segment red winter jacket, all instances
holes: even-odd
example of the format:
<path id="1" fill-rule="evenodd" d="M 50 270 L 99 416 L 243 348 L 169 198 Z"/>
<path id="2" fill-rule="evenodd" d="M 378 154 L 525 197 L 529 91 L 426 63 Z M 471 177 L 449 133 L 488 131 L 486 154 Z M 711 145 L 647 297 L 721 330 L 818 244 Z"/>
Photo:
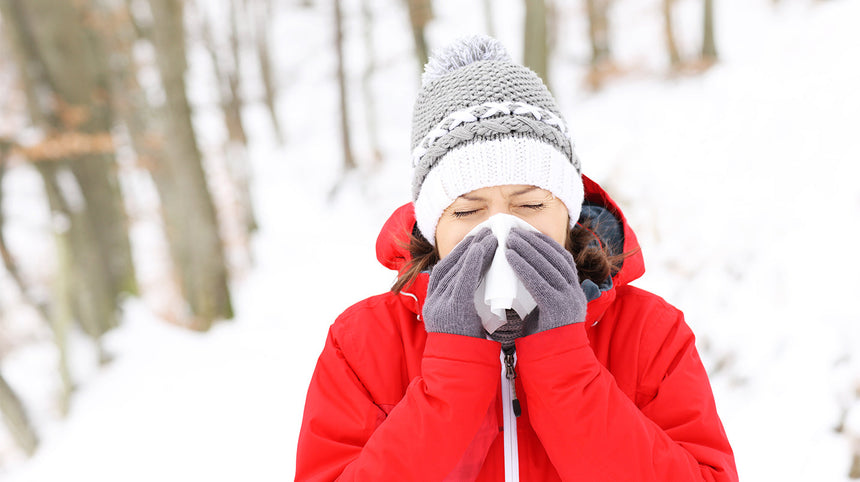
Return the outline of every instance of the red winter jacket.
<path id="1" fill-rule="evenodd" d="M 517 423 L 520 480 L 647 481 L 738 480 L 734 458 L 716 409 L 708 378 L 695 348 L 694 337 L 681 312 L 656 296 L 627 284 L 645 272 L 642 256 L 637 254 L 627 258 L 610 287 L 589 303 L 586 322 L 561 327 L 518 339 L 516 391 L 523 409 Z M 298 445 L 296 481 L 367 480 L 379 481 L 504 480 L 499 342 L 443 333 L 427 333 L 420 318 L 428 280 L 425 273 L 408 290 L 371 297 L 347 309 L 332 325 L 309 387 Z M 399 269 L 408 255 L 397 240 L 404 239 L 415 223 L 411 204 L 398 209 L 385 225 L 377 244 L 378 257 L 388 268 Z M 623 223 L 624 252 L 637 250 L 637 241 L 618 208 L 598 185 L 585 178 L 586 202 L 603 206 Z"/>

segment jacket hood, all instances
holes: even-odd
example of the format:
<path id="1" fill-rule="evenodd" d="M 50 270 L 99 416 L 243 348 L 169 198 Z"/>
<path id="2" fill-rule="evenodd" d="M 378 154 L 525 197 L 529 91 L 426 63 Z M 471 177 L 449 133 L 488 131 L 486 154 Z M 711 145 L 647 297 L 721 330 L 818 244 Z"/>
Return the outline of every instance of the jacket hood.
<path id="1" fill-rule="evenodd" d="M 598 184 L 582 175 L 585 193 L 582 214 L 579 220 L 592 219 L 592 229 L 604 245 L 608 245 L 614 254 L 632 253 L 624 259 L 621 269 L 612 277 L 611 282 L 601 286 L 600 296 L 591 302 L 589 308 L 589 320 L 595 313 L 595 319 L 591 322 L 596 322 L 603 310 L 592 310 L 592 304 L 606 305 L 614 299 L 615 289 L 628 284 L 644 274 L 644 260 L 636 237 L 618 206 Z M 385 223 L 377 239 L 376 250 L 378 260 L 386 267 L 399 272 L 403 269 L 410 258 L 407 245 L 416 223 L 412 202 L 398 208 Z M 426 290 L 427 276 L 423 275 L 415 282 L 414 289 L 405 294 L 412 297 L 418 314 Z"/>

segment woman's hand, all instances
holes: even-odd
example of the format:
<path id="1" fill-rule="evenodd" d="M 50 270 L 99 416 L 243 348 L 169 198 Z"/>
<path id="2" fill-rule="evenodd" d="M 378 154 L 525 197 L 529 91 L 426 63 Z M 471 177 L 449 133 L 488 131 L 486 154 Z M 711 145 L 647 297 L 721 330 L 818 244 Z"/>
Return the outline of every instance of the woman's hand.
<path id="1" fill-rule="evenodd" d="M 438 332 L 485 338 L 485 331 L 474 306 L 474 294 L 479 284 L 481 277 L 487 270 L 493 258 L 498 242 L 489 229 L 483 229 L 473 236 L 465 238 L 446 256 L 435 265 L 431 271 L 426 299 L 423 308 L 423 315 L 425 327 L 428 332 Z"/>
<path id="2" fill-rule="evenodd" d="M 507 241 L 506 257 L 514 271 L 537 303 L 537 325 L 525 327 L 528 333 L 536 333 L 585 320 L 587 301 L 580 284 L 576 267 L 572 255 L 556 241 L 541 233 L 515 228 L 510 231 Z M 528 324 L 535 316 L 535 311 L 525 319 Z"/>

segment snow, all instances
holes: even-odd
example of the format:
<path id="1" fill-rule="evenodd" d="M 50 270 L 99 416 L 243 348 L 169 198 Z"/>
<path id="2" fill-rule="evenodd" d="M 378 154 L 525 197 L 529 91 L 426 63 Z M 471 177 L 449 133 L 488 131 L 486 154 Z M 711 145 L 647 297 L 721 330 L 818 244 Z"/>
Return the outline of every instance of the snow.
<path id="1" fill-rule="evenodd" d="M 572 32 L 558 47 L 551 85 L 572 128 L 585 173 L 608 189 L 620 204 L 640 239 L 648 272 L 638 283 L 684 310 L 711 378 L 717 404 L 744 480 L 848 480 L 852 449 L 860 444 L 860 307 L 856 302 L 860 259 L 849 251 L 860 234 L 860 122 L 859 3 L 848 0 L 781 0 L 717 0 L 716 25 L 720 62 L 704 75 L 665 76 L 657 1 L 625 0 L 613 8 L 614 46 L 628 73 L 595 94 L 583 89 L 581 62 L 586 54 L 581 7 L 560 4 L 557 21 Z M 275 16 L 276 43 L 301 42 L 306 48 L 280 49 L 281 113 L 288 143 L 278 148 L 259 105 L 247 111 L 254 203 L 262 227 L 252 241 L 253 268 L 241 272 L 233 285 L 237 317 L 201 335 L 164 322 L 158 269 L 143 269 L 145 297 L 127 301 L 122 326 L 105 337 L 113 362 L 98 368 L 87 340 L 75 335 L 71 357 L 78 388 L 65 421 L 53 402 L 58 386 L 50 334 L 38 330 L 6 278 L 0 277 L 4 314 L 16 318 L 9 333 L 34 332 L 32 339 L 3 358 L 2 372 L 26 402 L 43 441 L 37 454 L 27 461 L 0 430 L 0 478 L 14 482 L 69 480 L 279 480 L 291 478 L 305 392 L 330 322 L 351 303 L 387 289 L 394 276 L 375 261 L 375 236 L 389 213 L 409 199 L 409 130 L 412 98 L 419 82 L 401 9 L 376 4 L 375 47 L 380 58 L 373 86 L 384 161 L 372 166 L 363 103 L 357 87 L 349 104 L 361 169 L 348 175 L 332 197 L 329 192 L 341 174 L 338 125 L 329 32 L 330 12 L 322 5 Z M 34 252 L 26 270 L 31 279 L 49 280 L 52 255 L 41 196 L 31 170 L 19 165 L 3 183 L 12 252 Z M 431 46 L 485 28 L 477 2 L 467 14 L 463 2 L 437 2 L 429 34 Z M 160 253 L 146 182 L 126 172 L 124 189 L 141 194 L 131 205 L 136 260 Z M 514 58 L 520 58 L 521 2 L 507 0 L 497 4 L 494 27 Z M 698 34 L 699 2 L 683 0 L 677 6 L 681 52 L 693 53 Z M 351 43 L 350 79 L 358 83 L 363 63 L 356 2 L 346 2 Z M 211 112 L 197 122 L 207 130 L 203 148 L 209 154 L 217 130 Z M 191 82 L 207 83 L 200 68 Z"/>

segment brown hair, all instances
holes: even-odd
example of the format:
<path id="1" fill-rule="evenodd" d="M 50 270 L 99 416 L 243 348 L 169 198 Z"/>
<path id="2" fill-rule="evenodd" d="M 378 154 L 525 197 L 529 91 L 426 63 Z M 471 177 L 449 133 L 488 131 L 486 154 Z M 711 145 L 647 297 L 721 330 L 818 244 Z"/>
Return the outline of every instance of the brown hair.
<path id="1" fill-rule="evenodd" d="M 582 224 L 578 223 L 568 233 L 565 248 L 573 255 L 578 271 L 580 282 L 589 279 L 598 285 L 605 281 L 608 277 L 616 274 L 622 266 L 624 259 L 636 252 L 614 254 L 606 245 L 591 229 L 591 224 L 588 220 Z M 440 259 L 436 247 L 423 237 L 415 227 L 407 243 L 402 244 L 409 252 L 410 258 L 406 265 L 400 272 L 391 290 L 396 293 L 408 286 L 416 279 L 421 272 L 430 268 Z"/>

